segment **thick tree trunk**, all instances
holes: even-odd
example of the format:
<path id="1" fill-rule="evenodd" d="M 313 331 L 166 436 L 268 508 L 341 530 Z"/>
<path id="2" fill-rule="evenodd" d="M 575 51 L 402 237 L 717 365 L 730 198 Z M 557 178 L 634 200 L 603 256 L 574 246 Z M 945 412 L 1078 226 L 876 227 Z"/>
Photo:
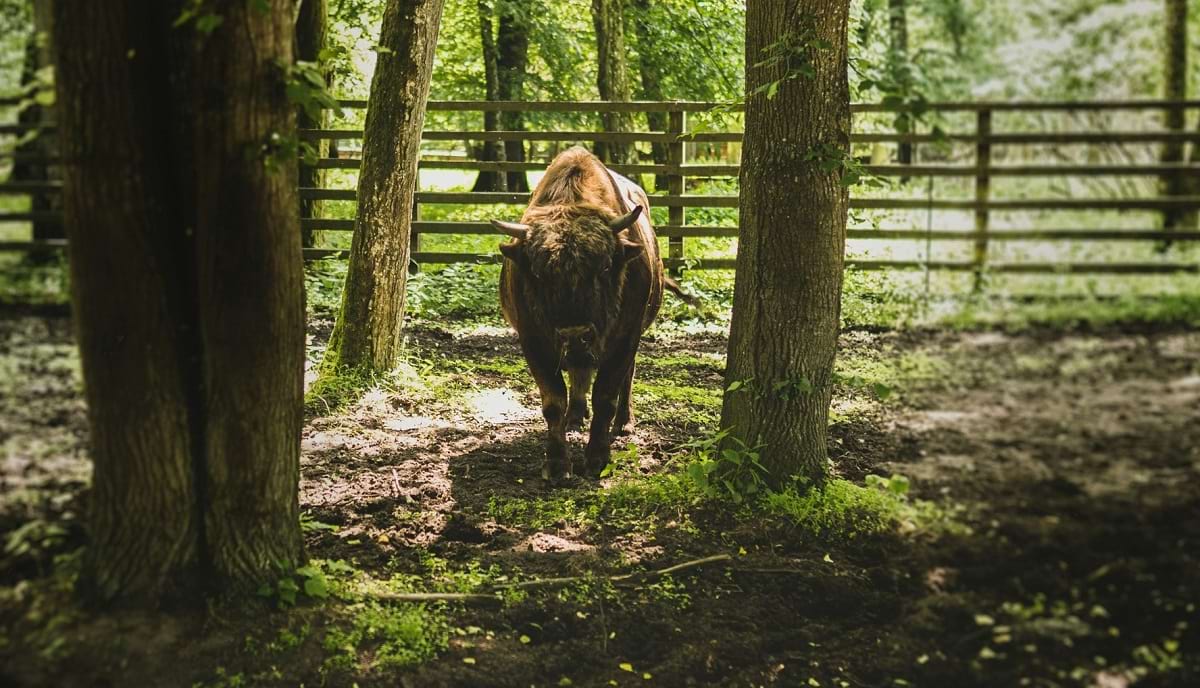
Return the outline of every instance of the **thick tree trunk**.
<path id="1" fill-rule="evenodd" d="M 482 54 L 485 77 L 485 99 L 489 101 L 499 100 L 498 69 L 498 54 L 495 37 L 495 23 L 492 16 L 492 10 L 487 0 L 479 0 L 478 7 Z M 506 175 L 495 171 L 484 170 L 479 172 L 472 191 L 507 191 Z M 484 141 L 477 149 L 476 159 L 487 162 L 503 161 L 504 157 L 502 144 L 497 141 Z M 484 111 L 484 131 L 499 131 L 499 111 Z"/>
<path id="2" fill-rule="evenodd" d="M 528 66 L 529 30 L 525 18 L 514 12 L 511 5 L 506 2 L 499 5 L 497 71 L 499 100 L 519 101 L 524 99 L 524 85 Z M 501 129 L 512 131 L 524 131 L 523 113 L 516 111 L 499 112 Z M 504 146 L 504 160 L 511 162 L 526 162 L 525 142 L 520 141 L 505 141 Z M 526 192 L 530 190 L 526 173 L 522 170 L 507 173 L 507 190 L 515 192 Z"/>
<path id="3" fill-rule="evenodd" d="M 46 69 L 53 65 L 53 20 L 50 0 L 32 0 L 33 29 L 27 42 L 21 80 L 22 88 L 38 88 Z M 10 179 L 15 182 L 47 182 L 59 179 L 58 167 L 48 164 L 45 160 L 56 156 L 58 148 L 53 134 L 42 134 L 19 145 L 16 150 L 17 156 L 12 168 Z M 37 219 L 32 222 L 32 239 L 36 241 L 60 239 L 66 236 L 61 221 L 56 219 Z M 30 212 L 51 214 L 61 210 L 61 200 L 57 195 L 47 192 L 32 192 L 30 196 Z M 18 116 L 18 123 L 33 125 L 45 123 L 51 119 L 49 110 L 34 102 L 21 110 Z M 59 254 L 55 251 L 35 251 L 28 254 L 27 261 L 35 264 L 49 262 Z"/>
<path id="4" fill-rule="evenodd" d="M 395 364 L 401 341 L 410 248 L 411 219 L 421 137 L 436 42 L 444 0 L 388 0 L 384 13 L 379 44 L 388 50 L 379 50 L 365 123 L 363 154 L 358 189 L 358 205 L 348 271 L 341 307 L 322 366 L 324 375 L 354 368 L 386 372 Z"/>
<path id="5" fill-rule="evenodd" d="M 650 0 L 635 0 L 636 13 L 634 22 L 638 53 L 639 68 L 641 79 L 641 99 L 649 101 L 661 101 L 665 99 L 662 88 L 662 74 L 661 65 L 653 59 L 652 40 L 649 24 Z M 664 112 L 646 112 L 647 126 L 652 131 L 666 131 L 668 124 L 668 115 Z M 668 160 L 668 150 L 666 144 L 656 142 L 651 145 L 652 158 L 655 164 L 664 165 Z M 655 175 L 653 188 L 657 191 L 667 191 L 667 175 Z"/>
<path id="6" fill-rule="evenodd" d="M 739 247 L 726 383 L 741 387 L 724 395 L 721 427 L 732 430 L 726 447 L 762 445 L 761 459 L 775 485 L 796 474 L 820 482 L 827 470 L 826 428 L 838 331 L 848 196 L 837 169 L 825 172 L 813 158 L 835 158 L 848 154 L 850 119 L 847 73 L 847 2 L 749 0 L 746 21 L 746 91 L 753 94 L 767 84 L 779 81 L 778 93 L 770 100 L 761 92 L 747 100 L 741 179 Z M 791 35 L 805 35 L 808 25 L 832 49 L 809 49 L 809 60 L 816 74 L 811 78 L 785 79 L 783 63 L 756 66 L 765 48 Z"/>
<path id="7" fill-rule="evenodd" d="M 911 80 L 909 63 L 907 12 L 907 0 L 888 0 L 890 48 L 889 62 L 898 85 L 907 93 Z M 904 142 L 898 144 L 897 159 L 899 164 L 908 165 L 913 162 L 913 144 Z M 911 126 L 900 129 L 897 133 L 910 133 Z M 911 123 L 911 119 L 904 120 Z"/>
<path id="8" fill-rule="evenodd" d="M 75 323 L 82 360 L 94 465 L 84 585 L 96 599 L 131 598 L 153 600 L 184 578 L 238 588 L 254 586 L 303 558 L 297 499 L 302 392 L 304 307 L 294 161 L 289 155 L 264 165 L 264 141 L 294 133 L 295 117 L 285 97 L 277 64 L 292 57 L 292 15 L 282 7 L 263 14 L 236 0 L 208 3 L 225 21 L 206 37 L 189 26 L 172 30 L 183 3 L 148 0 L 77 3 L 55 2 L 59 129 L 64 155 L 64 210 L 69 241 Z"/>
<path id="9" fill-rule="evenodd" d="M 592 11 L 597 47 L 597 83 L 600 100 L 625 102 L 632 100 L 632 92 L 628 77 L 624 31 L 622 0 L 592 0 Z M 596 142 L 596 155 L 608 164 L 631 164 L 635 162 L 634 146 L 627 144 Z M 633 130 L 633 119 L 630 113 L 603 113 L 601 118 L 606 132 L 625 132 Z"/>
<path id="10" fill-rule="evenodd" d="M 297 61 L 321 63 L 321 52 L 327 46 L 328 0 L 299 0 L 295 30 L 295 56 Z M 320 169 L 300 162 L 297 184 L 304 189 L 322 186 L 323 176 Z M 302 108 L 298 108 L 298 127 L 303 128 L 324 128 L 327 118 L 323 110 L 320 117 L 314 119 Z M 319 217 L 321 212 L 321 201 L 309 199 L 300 199 L 300 217 L 305 218 Z M 302 245 L 307 248 L 315 246 L 315 231 L 302 228 Z M 313 142 L 320 158 L 328 155 L 328 141 Z"/>
<path id="11" fill-rule="evenodd" d="M 1180 101 L 1186 99 L 1188 74 L 1187 65 L 1188 50 L 1187 29 L 1187 0 L 1164 0 L 1164 99 Z M 1164 210 L 1163 215 L 1163 227 L 1168 230 L 1179 229 L 1194 223 L 1195 213 L 1181 210 Z M 1189 191 L 1189 184 L 1182 175 L 1166 175 L 1161 180 L 1162 193 L 1167 196 L 1184 195 Z M 1178 164 L 1185 160 L 1185 146 L 1183 142 L 1168 142 L 1163 144 L 1161 152 L 1161 162 Z M 1186 110 L 1182 108 L 1165 110 L 1165 129 L 1176 132 L 1184 132 L 1186 127 Z"/>

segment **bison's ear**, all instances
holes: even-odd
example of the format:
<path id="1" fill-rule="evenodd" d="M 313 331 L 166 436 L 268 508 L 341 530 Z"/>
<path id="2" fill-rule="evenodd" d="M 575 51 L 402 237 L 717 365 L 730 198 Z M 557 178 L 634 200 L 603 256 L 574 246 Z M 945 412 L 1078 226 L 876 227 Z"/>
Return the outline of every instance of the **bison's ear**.
<path id="1" fill-rule="evenodd" d="M 516 262 L 520 263 L 524 257 L 520 242 L 514 241 L 500 244 L 499 249 L 502 255 L 507 258 Z"/>
<path id="2" fill-rule="evenodd" d="M 611 221 L 609 224 L 610 229 L 615 233 L 621 232 L 634 224 L 644 209 L 641 205 L 637 205 L 628 213 Z"/>
<path id="3" fill-rule="evenodd" d="M 623 264 L 632 260 L 640 255 L 644 250 L 644 246 L 629 239 L 626 234 L 619 237 L 618 244 L 618 261 Z"/>

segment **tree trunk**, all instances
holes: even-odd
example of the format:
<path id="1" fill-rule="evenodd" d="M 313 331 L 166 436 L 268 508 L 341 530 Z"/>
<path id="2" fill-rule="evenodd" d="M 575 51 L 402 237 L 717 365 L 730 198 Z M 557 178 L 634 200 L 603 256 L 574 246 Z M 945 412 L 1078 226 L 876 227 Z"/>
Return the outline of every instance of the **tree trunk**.
<path id="1" fill-rule="evenodd" d="M 1187 0 L 1164 0 L 1164 98 L 1168 100 L 1181 101 L 1187 98 L 1187 64 L 1188 51 L 1187 28 Z M 1182 174 L 1168 174 L 1159 181 L 1165 196 L 1185 195 L 1189 185 Z M 1194 218 L 1195 213 L 1184 210 L 1164 210 L 1163 215 L 1163 228 L 1167 230 L 1177 230 L 1189 225 L 1189 214 Z M 1166 164 L 1177 164 L 1185 161 L 1185 146 L 1183 142 L 1167 142 L 1162 145 L 1161 161 Z M 1186 127 L 1186 110 L 1182 108 L 1172 108 L 1165 111 L 1166 130 L 1183 133 Z"/>
<path id="2" fill-rule="evenodd" d="M 392 369 L 400 348 L 410 250 L 411 218 L 426 101 L 428 97 L 434 52 L 444 0 L 387 0 L 379 42 L 386 50 L 379 50 L 366 117 L 355 226 L 342 304 L 322 366 L 323 375 L 353 369 L 384 371 Z"/>
<path id="3" fill-rule="evenodd" d="M 806 0 L 784 4 L 761 0 L 747 2 L 746 73 L 747 102 L 741 179 L 739 248 L 726 380 L 727 386 L 741 387 L 724 395 L 721 427 L 732 430 L 724 447 L 761 446 L 761 460 L 776 486 L 795 474 L 819 483 L 827 472 L 826 429 L 839 324 L 841 286 L 848 203 L 848 189 L 840 183 L 841 170 L 822 171 L 819 161 L 845 159 L 849 150 L 850 115 L 847 76 L 847 3 Z M 807 48 L 808 58 L 815 73 L 812 78 L 786 79 L 784 63 L 754 64 L 761 61 L 764 48 L 792 36 L 804 36 L 810 25 L 815 39 L 829 43 L 830 49 Z M 775 98 L 768 99 L 760 90 L 772 82 L 780 83 Z"/>
<path id="4" fill-rule="evenodd" d="M 595 30 L 597 49 L 597 83 L 600 100 L 626 102 L 632 100 L 632 92 L 627 73 L 622 0 L 592 0 L 592 14 Z M 635 162 L 634 148 L 631 144 L 598 142 L 595 146 L 597 157 L 609 164 L 631 164 Z M 602 113 L 603 130 L 610 132 L 625 132 L 633 130 L 633 119 L 631 113 Z"/>
<path id="5" fill-rule="evenodd" d="M 485 99 L 489 101 L 499 100 L 498 69 L 498 53 L 495 38 L 495 28 L 491 8 L 486 0 L 479 0 L 478 5 L 482 53 L 485 77 Z M 483 170 L 478 174 L 472 191 L 507 191 L 506 175 L 495 171 Z M 497 141 L 485 141 L 477 149 L 477 159 L 487 162 L 503 161 L 504 157 L 502 144 Z M 499 111 L 484 111 L 484 131 L 499 131 Z"/>
<path id="6" fill-rule="evenodd" d="M 650 0 L 636 0 L 635 31 L 641 80 L 641 99 L 649 101 L 661 101 L 665 99 L 662 88 L 662 74 L 661 65 L 652 57 L 652 38 L 649 26 Z M 646 112 L 647 126 L 652 131 L 666 131 L 668 124 L 668 115 L 664 112 Z M 666 144 L 656 142 L 651 144 L 652 158 L 655 164 L 664 165 L 668 160 L 668 150 Z M 661 192 L 667 190 L 667 176 L 660 174 L 654 177 L 654 189 Z"/>
<path id="7" fill-rule="evenodd" d="M 906 0 L 888 0 L 890 47 L 889 61 L 898 87 L 908 96 L 911 84 L 908 49 L 907 11 Z M 897 144 L 897 162 L 902 165 L 910 165 L 913 161 L 913 144 L 905 142 Z M 907 125 L 898 129 L 896 133 L 905 134 L 911 132 L 911 118 L 904 113 L 899 113 L 897 120 L 902 121 Z"/>
<path id="8" fill-rule="evenodd" d="M 22 88 L 34 88 L 33 94 L 40 94 L 45 85 L 43 81 L 46 70 L 53 66 L 53 21 L 50 0 L 32 0 L 33 30 L 28 38 L 21 78 Z M 48 182 L 60 179 L 58 168 L 47 163 L 46 159 L 56 157 L 58 149 L 55 137 L 49 134 L 43 134 L 18 145 L 10 179 L 15 182 Z M 61 221 L 56 219 L 37 219 L 32 222 L 32 239 L 36 241 L 60 239 L 65 236 Z M 51 192 L 35 192 L 30 193 L 30 212 L 52 214 L 61 211 L 61 199 Z M 18 112 L 19 124 L 37 125 L 51 120 L 49 110 L 35 101 Z M 41 264 L 55 259 L 59 253 L 53 250 L 41 251 L 36 249 L 27 255 L 28 263 Z"/>
<path id="9" fill-rule="evenodd" d="M 499 5 L 497 71 L 499 100 L 520 101 L 524 99 L 524 85 L 528 66 L 529 32 L 526 18 L 515 12 L 507 1 Z M 524 131 L 524 116 L 520 111 L 499 112 L 501 128 L 510 131 Z M 509 162 L 520 163 L 526 161 L 525 143 L 521 141 L 505 141 L 504 146 L 504 159 Z M 526 192 L 530 190 L 526 173 L 522 171 L 512 171 L 507 174 L 507 190 L 514 192 Z"/>
<path id="10" fill-rule="evenodd" d="M 79 4 L 60 0 L 54 4 L 59 128 L 64 155 L 64 210 L 69 241 L 73 310 L 83 369 L 94 465 L 88 525 L 91 538 L 80 583 L 97 599 L 129 598 L 152 602 L 184 579 L 243 590 L 271 579 L 303 558 L 297 497 L 304 351 L 303 281 L 293 156 L 283 154 L 265 162 L 263 142 L 295 133 L 295 115 L 285 97 L 277 64 L 292 58 L 292 15 L 282 6 L 266 13 L 231 0 L 205 5 L 225 20 L 206 36 L 191 24 L 171 29 L 184 3 L 147 0 Z"/>
<path id="11" fill-rule="evenodd" d="M 297 61 L 322 63 L 321 53 L 327 45 L 328 0 L 298 0 L 299 4 L 295 28 L 295 56 Z M 322 186 L 323 176 L 320 169 L 301 162 L 299 166 L 298 185 L 303 188 L 313 188 Z M 326 113 L 322 111 L 320 117 L 314 119 L 302 108 L 298 108 L 298 127 L 304 128 L 324 129 L 327 120 Z M 300 199 L 300 218 L 318 218 L 321 213 L 321 202 L 313 199 Z M 306 248 L 315 246 L 315 232 L 310 229 L 302 229 L 302 246 Z M 328 141 L 318 141 L 313 143 L 319 157 L 326 157 L 328 153 Z M 326 75 L 326 85 L 330 78 Z"/>

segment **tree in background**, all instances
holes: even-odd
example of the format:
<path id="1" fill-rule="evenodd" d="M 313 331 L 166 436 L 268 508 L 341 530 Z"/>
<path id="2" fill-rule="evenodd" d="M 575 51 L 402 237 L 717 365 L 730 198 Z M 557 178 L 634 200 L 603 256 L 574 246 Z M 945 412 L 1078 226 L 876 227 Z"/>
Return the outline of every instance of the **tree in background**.
<path id="1" fill-rule="evenodd" d="M 489 101 L 499 101 L 498 66 L 498 51 L 496 43 L 492 6 L 485 0 L 479 0 L 478 5 L 485 90 L 485 99 Z M 507 191 L 507 176 L 498 171 L 482 170 L 478 174 L 472 191 Z M 487 162 L 504 161 L 502 142 L 486 140 L 476 151 L 476 159 Z M 484 131 L 499 131 L 499 111 L 485 111 L 483 115 L 484 119 Z"/>
<path id="2" fill-rule="evenodd" d="M 37 126 L 51 119 L 47 114 L 53 100 L 53 20 L 50 0 L 31 0 L 32 28 L 27 39 L 21 78 L 22 92 L 29 101 L 18 114 L 18 123 Z M 59 176 L 57 166 L 47 163 L 46 159 L 56 157 L 58 149 L 53 135 L 37 135 L 18 144 L 10 176 L 12 182 L 38 184 L 54 180 Z M 64 238 L 64 231 L 59 219 L 36 217 L 32 222 L 32 237 L 36 242 Z M 42 214 L 51 214 L 61 210 L 58 198 L 50 193 L 33 190 L 30 195 L 30 212 Z M 33 263 L 43 263 L 55 257 L 55 251 L 34 251 L 28 254 L 27 261 Z"/>
<path id="3" fill-rule="evenodd" d="M 286 98 L 283 65 L 292 61 L 293 18 L 287 2 L 264 7 L 238 0 L 211 0 L 202 6 L 157 0 L 54 3 L 58 119 L 64 158 L 64 208 L 69 241 L 73 313 L 82 362 L 94 467 L 88 519 L 90 541 L 80 582 L 96 599 L 156 598 L 184 579 L 235 587 L 255 586 L 302 559 L 298 490 L 304 344 L 303 275 L 297 209 L 295 146 L 277 146 L 294 138 L 296 113 Z"/>
<path id="4" fill-rule="evenodd" d="M 327 48 L 328 0 L 299 0 L 295 26 L 295 61 L 311 64 L 314 70 L 328 86 L 329 74 L 324 65 Z M 303 129 L 323 129 L 328 118 L 322 108 L 311 114 L 309 108 L 299 107 L 298 112 L 298 126 Z M 322 186 L 322 175 L 320 169 L 302 160 L 299 166 L 298 185 L 302 188 L 314 188 Z M 320 217 L 319 201 L 308 199 L 300 199 L 301 218 Z M 302 229 L 302 244 L 305 248 L 315 246 L 315 234 L 312 230 Z M 329 151 L 328 141 L 317 142 L 315 152 L 318 157 L 326 157 Z"/>
<path id="5" fill-rule="evenodd" d="M 799 0 L 791 3 L 750 0 L 746 8 L 746 118 L 741 176 L 739 247 L 721 427 L 729 430 L 724 449 L 758 448 L 770 482 L 778 486 L 794 474 L 819 483 L 827 469 L 827 424 L 838 331 L 849 192 L 842 182 L 842 166 L 848 161 L 850 118 L 847 61 L 848 1 Z"/>
<path id="6" fill-rule="evenodd" d="M 1187 0 L 1164 0 L 1163 86 L 1163 96 L 1166 100 L 1181 101 L 1186 99 L 1188 74 Z M 1186 195 L 1189 186 L 1183 176 L 1178 174 L 1167 174 L 1160 182 L 1163 194 L 1167 196 Z M 1184 142 L 1174 141 L 1162 145 L 1161 161 L 1166 164 L 1180 164 L 1186 159 Z M 1163 212 L 1163 228 L 1169 230 L 1182 228 L 1188 224 L 1189 216 L 1195 217 L 1195 212 L 1168 209 Z M 1186 130 L 1186 110 L 1182 108 L 1172 108 L 1165 111 L 1165 127 L 1170 131 L 1182 133 Z"/>
<path id="7" fill-rule="evenodd" d="M 393 367 L 400 347 L 408 271 L 413 200 L 416 187 L 419 152 L 434 55 L 444 0 L 388 0 L 383 16 L 378 53 L 365 124 L 363 154 L 358 183 L 358 206 L 342 303 L 322 365 L 322 375 L 327 378 L 348 370 L 384 372 Z"/>
<path id="8" fill-rule="evenodd" d="M 528 66 L 530 12 L 537 11 L 538 3 L 514 3 L 510 0 L 500 3 L 498 26 L 497 82 L 500 100 L 520 101 L 525 99 L 525 84 Z M 500 112 L 500 121 L 503 128 L 509 131 L 521 131 L 525 129 L 523 113 L 518 111 Z M 505 141 L 505 160 L 518 163 L 526 161 L 525 143 L 521 141 Z M 526 173 L 519 171 L 507 173 L 507 190 L 517 192 L 528 192 L 529 187 Z"/>
<path id="9" fill-rule="evenodd" d="M 478 2 L 485 90 L 485 99 L 491 101 L 521 101 L 524 97 L 524 86 L 528 65 L 529 37 L 529 8 L 506 0 L 497 0 L 494 8 L 485 0 Z M 473 191 L 529 191 L 529 186 L 525 172 L 511 171 L 503 175 L 495 172 L 483 171 L 478 175 Z M 524 162 L 526 158 L 524 141 L 493 142 L 485 141 L 479 150 L 479 158 L 486 161 Z M 484 111 L 484 130 L 524 131 L 523 113 L 516 111 Z"/>
<path id="10" fill-rule="evenodd" d="M 638 70 L 640 74 L 640 99 L 650 101 L 664 101 L 663 82 L 663 67 L 655 58 L 652 45 L 654 40 L 651 25 L 651 0 L 634 0 L 633 22 L 637 48 L 638 62 Z M 647 112 L 646 117 L 649 131 L 665 131 L 668 126 L 668 115 L 663 112 Z M 660 165 L 668 163 L 668 149 L 665 143 L 655 142 L 650 146 L 653 162 Z M 654 185 L 655 191 L 667 191 L 667 175 L 656 175 Z"/>
<path id="11" fill-rule="evenodd" d="M 889 26 L 889 68 L 892 73 L 892 77 L 901 92 L 909 92 L 912 88 L 912 70 L 910 65 L 907 8 L 907 0 L 888 0 Z M 897 162 L 905 166 L 913 163 L 913 145 L 908 142 L 900 142 L 897 148 Z M 911 118 L 897 117 L 897 122 L 903 125 L 897 128 L 897 133 L 904 134 L 911 132 Z"/>
<path id="12" fill-rule="evenodd" d="M 597 63 L 597 86 L 600 99 L 604 101 L 626 102 L 632 100 L 632 92 L 629 79 L 624 33 L 623 0 L 592 0 L 592 13 L 595 30 Z M 608 164 L 631 164 L 636 162 L 632 144 L 601 142 L 596 142 L 595 149 L 597 156 Z M 602 114 L 603 127 L 605 131 L 614 132 L 633 131 L 633 116 L 628 113 L 609 112 Z"/>

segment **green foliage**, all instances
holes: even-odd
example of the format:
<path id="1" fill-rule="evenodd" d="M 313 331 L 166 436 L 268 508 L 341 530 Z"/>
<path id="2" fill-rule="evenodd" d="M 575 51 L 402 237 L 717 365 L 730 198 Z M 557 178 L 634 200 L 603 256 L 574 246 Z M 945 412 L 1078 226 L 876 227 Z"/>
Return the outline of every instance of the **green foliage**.
<path id="1" fill-rule="evenodd" d="M 869 474 L 864 487 L 838 478 L 816 487 L 799 480 L 781 491 L 767 493 L 760 502 L 760 508 L 767 513 L 788 518 L 796 526 L 817 537 L 834 540 L 847 539 L 893 531 L 933 533 L 965 533 L 969 530 L 956 520 L 957 510 L 922 500 L 910 500 L 908 495 L 909 481 L 903 476 L 896 475 L 886 478 Z"/>
<path id="2" fill-rule="evenodd" d="M 695 486 L 700 493 L 711 499 L 726 499 L 736 505 L 755 498 L 765 490 L 767 470 L 761 464 L 759 451 L 762 446 L 750 447 L 737 437 L 729 437 L 729 429 L 696 439 L 684 444 L 680 448 L 686 451 L 689 458 L 684 469 L 684 474 Z"/>
<path id="3" fill-rule="evenodd" d="M 309 563 L 295 569 L 293 574 L 284 574 L 272 583 L 264 583 L 257 589 L 257 594 L 262 597 L 275 600 L 281 608 L 295 606 L 302 596 L 311 600 L 324 600 L 330 596 L 330 585 L 325 573 L 319 563 Z"/>
<path id="4" fill-rule="evenodd" d="M 323 642 L 324 649 L 330 653 L 325 663 L 327 668 L 349 671 L 359 668 L 365 657 L 367 666 L 371 670 L 410 667 L 431 659 L 448 646 L 450 634 L 450 626 L 443 612 L 433 610 L 427 605 L 391 604 L 370 600 L 347 605 L 345 624 L 327 626 Z"/>

